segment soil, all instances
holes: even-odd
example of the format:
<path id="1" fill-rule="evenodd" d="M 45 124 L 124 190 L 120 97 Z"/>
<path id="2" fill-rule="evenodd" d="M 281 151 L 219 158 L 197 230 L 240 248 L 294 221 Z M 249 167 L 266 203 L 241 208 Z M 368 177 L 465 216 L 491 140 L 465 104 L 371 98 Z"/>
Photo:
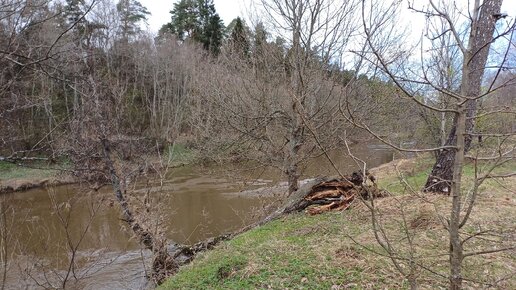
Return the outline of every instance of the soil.
<path id="1" fill-rule="evenodd" d="M 49 186 L 55 186 L 75 183 L 76 181 L 71 177 L 54 177 L 50 178 L 28 178 L 18 179 L 0 180 L 0 194 L 9 193 L 20 191 L 28 190 L 34 188 Z"/>

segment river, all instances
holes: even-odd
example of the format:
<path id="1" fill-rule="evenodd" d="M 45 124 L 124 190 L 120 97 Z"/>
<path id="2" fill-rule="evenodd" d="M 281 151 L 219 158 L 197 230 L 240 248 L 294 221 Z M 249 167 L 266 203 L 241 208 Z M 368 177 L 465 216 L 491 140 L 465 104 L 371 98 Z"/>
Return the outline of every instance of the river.
<path id="1" fill-rule="evenodd" d="M 0 196 L 1 259 L 0 276 L 7 289 L 32 289 L 60 287 L 67 274 L 68 286 L 74 289 L 141 289 L 146 287 L 145 271 L 149 253 L 141 250 L 121 220 L 112 192 L 106 187 L 94 193 L 76 185 L 67 185 L 47 189 L 39 188 Z M 157 206 L 152 210 L 159 212 L 159 220 L 149 220 L 159 223 L 168 239 L 177 243 L 190 244 L 214 236 L 236 230 L 257 220 L 278 200 L 278 196 L 250 194 L 257 189 L 266 189 L 282 183 L 282 177 L 278 170 L 267 168 L 252 168 L 232 165 L 212 167 L 186 166 L 170 170 L 162 183 L 157 181 L 147 184 L 138 184 L 133 198 L 143 200 L 148 192 Z M 353 153 L 367 162 L 370 168 L 393 160 L 393 153 L 381 146 L 370 145 L 353 148 Z M 337 174 L 330 163 L 322 156 L 309 162 L 302 178 Z M 341 152 L 335 151 L 330 155 L 341 172 L 348 173 L 357 169 L 357 164 Z M 72 252 L 76 262 L 70 267 Z M 158 215 L 149 214 L 151 219 Z"/>

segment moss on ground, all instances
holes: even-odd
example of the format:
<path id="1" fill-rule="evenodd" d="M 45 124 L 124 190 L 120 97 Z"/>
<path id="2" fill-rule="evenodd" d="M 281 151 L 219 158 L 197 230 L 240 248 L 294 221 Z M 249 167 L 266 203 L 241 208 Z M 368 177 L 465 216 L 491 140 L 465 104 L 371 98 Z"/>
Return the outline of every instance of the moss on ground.
<path id="1" fill-rule="evenodd" d="M 242 234 L 230 241 L 224 242 L 213 250 L 202 254 L 163 284 L 160 289 L 371 289 L 409 288 L 407 279 L 397 271 L 376 241 L 371 227 L 370 212 L 358 200 L 351 209 L 343 212 L 334 212 L 313 216 L 302 213 L 288 216 Z M 422 288 L 447 288 L 448 235 L 441 221 L 449 214 L 449 196 L 411 194 L 398 179 L 399 172 L 406 177 L 408 183 L 417 190 L 424 182 L 432 160 L 423 158 L 408 162 L 399 171 L 383 169 L 380 185 L 397 194 L 377 201 L 381 224 L 395 248 L 397 256 L 402 259 L 402 267 L 407 270 L 412 247 L 413 260 L 418 264 L 418 282 Z M 464 229 L 463 237 L 486 229 L 490 230 L 489 236 L 484 236 L 480 239 L 472 239 L 465 244 L 465 252 L 470 252 L 503 247 L 512 245 L 516 229 L 514 221 L 516 216 L 514 194 L 516 187 L 516 179 L 512 177 L 496 182 L 489 182 L 484 185 L 470 223 Z M 489 286 L 504 289 L 516 289 L 516 282 L 513 277 L 516 264 L 514 252 L 505 251 L 486 255 L 467 257 L 464 264 L 465 287 L 477 288 Z M 466 178 L 470 179 L 473 171 L 465 168 Z M 407 231 L 413 241 L 412 245 L 407 241 Z"/>

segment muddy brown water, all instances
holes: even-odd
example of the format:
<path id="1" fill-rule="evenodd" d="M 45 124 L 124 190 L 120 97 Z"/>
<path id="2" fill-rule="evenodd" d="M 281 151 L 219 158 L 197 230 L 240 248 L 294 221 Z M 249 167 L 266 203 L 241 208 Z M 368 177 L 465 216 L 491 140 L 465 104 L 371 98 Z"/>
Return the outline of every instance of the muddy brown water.
<path id="1" fill-rule="evenodd" d="M 67 279 L 67 289 L 141 289 L 148 287 L 144 274 L 148 271 L 149 253 L 140 249 L 121 220 L 111 192 L 106 186 L 97 193 L 91 193 L 77 185 L 68 185 L 49 188 L 41 188 L 0 196 L 0 241 L 0 281 L 9 289 L 61 288 L 63 279 Z M 256 195 L 253 190 L 282 185 L 283 178 L 278 170 L 245 166 L 221 166 L 214 168 L 204 168 L 191 166 L 173 169 L 161 183 L 139 184 L 134 197 L 142 200 L 148 190 L 151 197 L 159 197 L 161 225 L 166 228 L 165 235 L 176 243 L 191 244 L 204 239 L 236 230 L 257 220 L 263 215 L 264 208 L 273 207 L 280 196 Z M 378 145 L 356 147 L 353 152 L 366 161 L 370 168 L 393 160 L 393 153 Z M 336 174 L 330 163 L 325 158 L 321 157 L 311 161 L 304 171 L 304 178 Z M 343 153 L 336 151 L 331 153 L 332 158 L 344 174 L 357 169 L 357 165 Z M 75 264 L 70 266 L 73 251 Z"/>

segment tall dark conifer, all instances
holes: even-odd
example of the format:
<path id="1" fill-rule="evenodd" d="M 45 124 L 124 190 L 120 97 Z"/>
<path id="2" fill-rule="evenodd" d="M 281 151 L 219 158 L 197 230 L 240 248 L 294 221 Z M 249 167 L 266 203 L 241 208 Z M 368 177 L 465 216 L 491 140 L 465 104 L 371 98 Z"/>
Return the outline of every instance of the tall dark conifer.
<path id="1" fill-rule="evenodd" d="M 75 25 L 73 30 L 79 37 L 85 34 L 87 29 L 88 23 L 84 16 L 86 13 L 87 8 L 84 0 L 66 0 L 64 8 L 64 15 L 66 22 L 67 26 Z"/>
<path id="2" fill-rule="evenodd" d="M 128 40 L 132 36 L 138 34 L 141 30 L 140 23 L 147 20 L 147 16 L 151 14 L 139 1 L 135 0 L 120 0 L 117 4 L 117 12 L 118 10 L 121 25 L 120 26 L 120 33 L 123 39 Z"/>
<path id="3" fill-rule="evenodd" d="M 239 16 L 231 23 L 234 23 L 233 28 L 231 32 L 230 39 L 230 44 L 232 48 L 236 53 L 242 55 L 240 56 L 248 57 L 250 48 L 249 42 L 245 27 L 243 22 Z"/>
<path id="4" fill-rule="evenodd" d="M 222 21 L 216 11 L 212 0 L 182 0 L 175 4 L 173 10 L 170 12 L 172 16 L 171 22 L 164 25 L 160 30 L 160 34 L 167 32 L 174 34 L 182 41 L 190 39 L 202 44 L 203 48 L 209 51 L 215 55 L 219 53 L 222 42 L 224 36 L 223 32 L 224 26 Z"/>

